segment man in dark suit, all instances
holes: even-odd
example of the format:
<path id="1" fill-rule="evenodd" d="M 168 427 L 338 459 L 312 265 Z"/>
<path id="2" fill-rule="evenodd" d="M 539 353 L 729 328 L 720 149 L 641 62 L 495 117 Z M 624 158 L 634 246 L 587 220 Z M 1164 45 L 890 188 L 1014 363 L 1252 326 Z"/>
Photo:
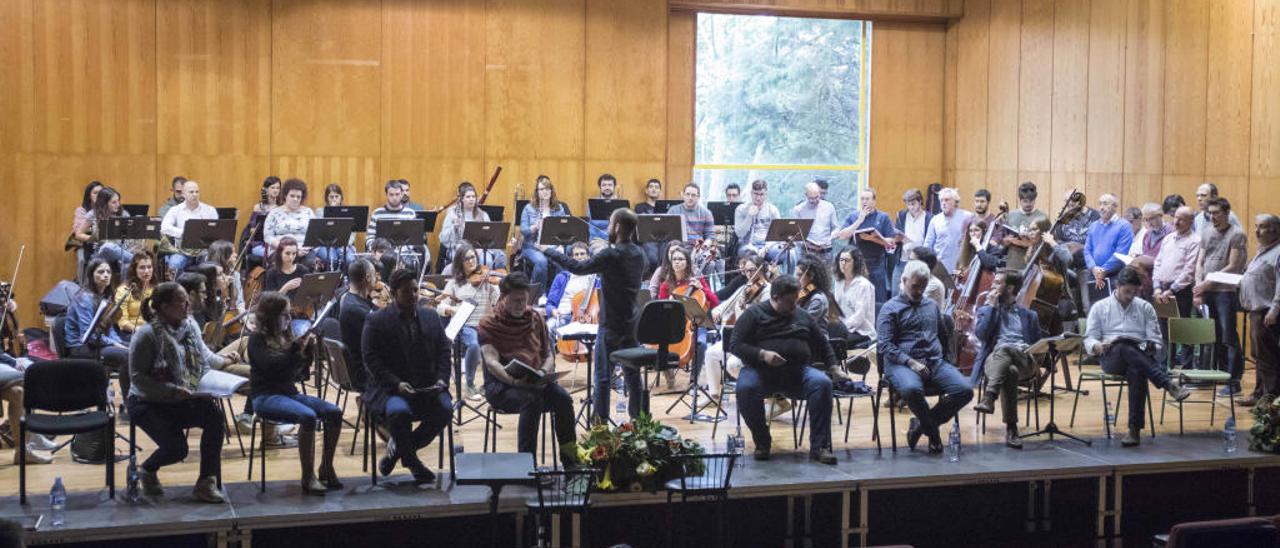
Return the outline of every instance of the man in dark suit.
<path id="1" fill-rule="evenodd" d="M 970 378 L 975 385 L 985 375 L 987 382 L 981 401 L 973 408 L 978 412 L 993 413 L 995 401 L 1002 396 L 1002 413 L 1006 428 L 1006 445 L 1019 450 L 1022 446 L 1017 427 L 1017 382 L 1036 376 L 1038 363 L 1026 353 L 1026 349 L 1041 338 L 1038 317 L 1034 312 L 1016 303 L 1016 296 L 1023 281 L 1021 273 L 1017 271 L 1007 271 L 993 278 L 986 305 L 979 309 L 975 335 L 983 345 Z"/>
<path id="2" fill-rule="evenodd" d="M 891 273 L 887 282 L 890 297 L 899 293 L 898 281 L 901 277 L 903 266 L 912 259 L 909 250 L 923 243 L 927 228 L 932 219 L 932 213 L 925 207 L 923 194 L 917 189 L 912 188 L 905 192 L 903 198 L 906 208 L 897 213 L 894 227 L 897 233 L 903 235 L 904 239 L 897 247 L 894 253 L 887 255 L 890 264 L 886 265 L 886 271 Z"/>
<path id="3" fill-rule="evenodd" d="M 365 398 L 370 409 L 382 412 L 393 438 L 387 448 L 387 454 L 379 463 L 379 470 L 385 477 L 399 461 L 410 471 L 417 483 L 430 483 L 436 477 L 418 458 L 416 452 L 430 443 L 447 425 L 452 415 L 453 404 L 448 391 L 449 368 L 451 361 L 451 345 L 445 334 L 443 324 L 435 311 L 419 306 L 415 273 L 407 269 L 399 269 L 392 274 L 389 284 L 394 304 L 369 315 L 364 325 L 361 345 L 364 362 L 370 376 Z M 420 425 L 411 431 L 412 421 L 420 421 Z"/>

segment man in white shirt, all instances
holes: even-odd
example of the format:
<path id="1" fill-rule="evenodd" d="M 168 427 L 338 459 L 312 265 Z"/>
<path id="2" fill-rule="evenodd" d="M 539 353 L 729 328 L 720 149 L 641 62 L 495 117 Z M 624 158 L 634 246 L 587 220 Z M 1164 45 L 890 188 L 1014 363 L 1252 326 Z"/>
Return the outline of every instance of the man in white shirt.
<path id="1" fill-rule="evenodd" d="M 825 262 L 830 262 L 833 236 L 840 228 L 834 205 L 821 198 L 821 187 L 815 182 L 811 182 L 805 185 L 805 200 L 793 207 L 791 214 L 792 218 L 813 219 L 814 223 L 809 232 L 803 245 L 793 248 L 793 258 L 796 262 L 806 253 L 815 254 Z"/>
<path id="2" fill-rule="evenodd" d="M 906 208 L 898 212 L 895 227 L 896 231 L 903 236 L 902 241 L 893 257 L 892 273 L 887 281 L 890 296 L 898 294 L 898 281 L 901 277 L 902 271 L 906 263 L 910 261 L 912 256 L 910 252 L 913 248 L 923 243 L 932 216 L 924 206 L 923 194 L 917 189 L 913 188 L 906 191 L 902 197 Z"/>
<path id="3" fill-rule="evenodd" d="M 1208 208 L 1211 201 L 1219 197 L 1219 191 L 1215 184 L 1210 182 L 1206 182 L 1199 186 L 1196 191 L 1196 199 L 1199 212 L 1195 218 L 1194 230 L 1198 233 L 1205 227 L 1212 225 L 1212 220 Z M 1234 212 L 1229 212 L 1229 223 L 1233 226 L 1240 227 L 1240 221 Z"/>
<path id="4" fill-rule="evenodd" d="M 1086 351 L 1100 358 L 1101 367 L 1106 373 L 1125 377 L 1129 387 L 1128 414 L 1128 434 L 1120 441 L 1125 448 L 1139 445 L 1146 415 L 1147 381 L 1164 390 L 1175 400 L 1182 401 L 1190 395 L 1190 391 L 1171 378 L 1162 364 L 1157 362 L 1156 355 L 1161 346 L 1161 336 L 1158 319 L 1151 304 L 1137 297 L 1142 285 L 1142 276 L 1133 267 L 1124 267 L 1116 277 L 1116 288 L 1111 296 L 1095 302 L 1089 311 L 1084 343 Z"/>
<path id="5" fill-rule="evenodd" d="M 166 259 L 170 276 L 174 278 L 186 268 L 194 259 L 203 255 L 200 251 L 183 249 L 181 240 L 187 221 L 194 219 L 203 220 L 216 220 L 218 216 L 217 211 L 214 207 L 201 203 L 199 185 L 197 181 L 187 180 L 182 185 L 183 201 L 180 205 L 170 208 L 163 217 L 161 229 L 162 234 L 170 238 L 175 248 L 182 251 L 169 255 Z"/>
<path id="6" fill-rule="evenodd" d="M 739 253 L 745 250 L 750 250 L 772 261 L 778 261 L 782 245 L 778 242 L 767 242 L 766 238 L 771 221 L 782 217 L 777 207 L 768 202 L 768 183 L 762 179 L 751 182 L 751 201 L 738 206 L 735 210 L 735 218 L 734 229 L 740 241 Z M 795 245 L 802 245 L 801 241 Z"/>
<path id="7" fill-rule="evenodd" d="M 959 208 L 959 193 L 953 188 L 944 188 L 939 194 L 942 206 L 942 212 L 930 221 L 924 245 L 934 250 L 940 263 L 948 274 L 954 274 L 960 253 L 964 228 L 974 213 Z"/>

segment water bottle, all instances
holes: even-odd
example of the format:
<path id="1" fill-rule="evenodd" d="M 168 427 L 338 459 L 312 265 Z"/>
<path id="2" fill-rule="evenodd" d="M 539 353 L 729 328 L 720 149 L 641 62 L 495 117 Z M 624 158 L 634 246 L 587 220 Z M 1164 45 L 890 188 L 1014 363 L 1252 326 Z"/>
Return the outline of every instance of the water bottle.
<path id="1" fill-rule="evenodd" d="M 1225 453 L 1230 454 L 1237 452 L 1237 431 L 1235 417 L 1228 417 L 1225 422 L 1223 434 L 1224 444 L 1224 449 Z"/>
<path id="2" fill-rule="evenodd" d="M 620 397 L 615 405 L 614 410 L 615 414 L 620 417 L 626 414 L 627 409 L 626 406 L 626 402 Z"/>
<path id="3" fill-rule="evenodd" d="M 455 456 L 462 454 L 466 451 L 463 442 L 460 437 L 454 444 L 452 449 Z"/>
<path id="4" fill-rule="evenodd" d="M 953 422 L 953 426 L 949 435 L 949 439 L 947 447 L 947 460 L 950 462 L 959 462 L 961 446 L 959 423 Z"/>
<path id="5" fill-rule="evenodd" d="M 52 527 L 62 527 L 65 523 L 65 517 L 64 513 L 67 495 L 61 477 L 57 476 L 50 492 L 51 520 Z"/>
<path id="6" fill-rule="evenodd" d="M 1107 433 L 1108 439 L 1115 439 L 1116 435 L 1115 431 L 1116 417 L 1113 411 L 1111 402 L 1107 402 L 1105 407 L 1104 416 L 1104 420 L 1108 428 Z"/>
<path id="7" fill-rule="evenodd" d="M 125 498 L 128 503 L 136 503 L 140 500 L 139 493 L 139 480 L 137 462 L 135 453 L 129 454 L 129 461 L 126 472 L 126 491 Z"/>

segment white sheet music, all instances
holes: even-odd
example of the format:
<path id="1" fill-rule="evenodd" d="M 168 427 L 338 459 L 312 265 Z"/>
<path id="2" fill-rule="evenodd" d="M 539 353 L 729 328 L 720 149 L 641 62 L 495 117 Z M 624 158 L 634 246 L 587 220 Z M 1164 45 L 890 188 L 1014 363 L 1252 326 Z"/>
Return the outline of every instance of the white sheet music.
<path id="1" fill-rule="evenodd" d="M 1214 272 L 1206 275 L 1205 280 L 1211 282 L 1232 286 L 1239 286 L 1243 276 L 1241 274 L 1237 274 L 1222 272 Z"/>
<path id="2" fill-rule="evenodd" d="M 597 335 L 599 328 L 599 324 L 590 324 L 578 322 L 573 322 L 566 325 L 559 327 L 557 331 L 561 337 L 586 334 Z"/>
<path id="3" fill-rule="evenodd" d="M 464 301 L 456 307 L 451 318 L 445 330 L 446 334 L 450 341 L 455 341 L 463 326 L 476 308 L 476 304 L 466 301 Z"/>
<path id="4" fill-rule="evenodd" d="M 99 304 L 90 324 L 90 329 L 86 330 L 81 336 L 79 343 L 79 345 L 85 345 L 96 330 L 95 328 L 98 324 L 105 310 L 111 305 L 111 298 L 107 298 L 102 300 Z"/>
<path id="5" fill-rule="evenodd" d="M 229 397 L 242 387 L 249 379 L 221 371 L 211 369 L 205 373 L 199 381 L 195 395 L 216 398 L 222 398 Z"/>

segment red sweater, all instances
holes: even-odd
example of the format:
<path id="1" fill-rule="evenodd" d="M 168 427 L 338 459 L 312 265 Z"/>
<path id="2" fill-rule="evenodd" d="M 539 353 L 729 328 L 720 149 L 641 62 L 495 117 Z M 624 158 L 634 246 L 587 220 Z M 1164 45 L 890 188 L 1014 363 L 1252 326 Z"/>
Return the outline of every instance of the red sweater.
<path id="1" fill-rule="evenodd" d="M 708 311 L 712 308 L 719 305 L 720 301 L 711 289 L 705 278 L 698 278 L 700 287 L 707 301 L 707 307 Z M 667 281 L 663 281 L 659 286 L 658 295 L 658 299 L 664 299 L 671 298 L 671 289 Z"/>

